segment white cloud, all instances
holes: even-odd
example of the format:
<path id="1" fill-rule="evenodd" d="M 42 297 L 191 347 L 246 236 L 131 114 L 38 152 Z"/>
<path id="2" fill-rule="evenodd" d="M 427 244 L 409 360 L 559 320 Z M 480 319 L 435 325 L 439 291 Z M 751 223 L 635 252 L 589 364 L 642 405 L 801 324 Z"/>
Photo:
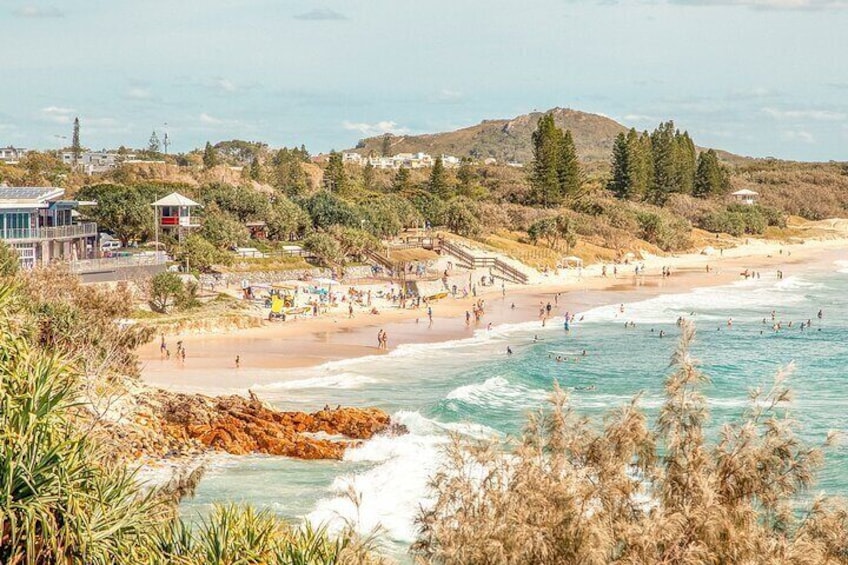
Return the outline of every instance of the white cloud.
<path id="1" fill-rule="evenodd" d="M 73 120 L 74 109 L 55 106 L 50 106 L 42 109 L 41 114 L 42 119 L 48 121 L 59 124 L 70 124 Z"/>
<path id="2" fill-rule="evenodd" d="M 126 94 L 126 98 L 137 100 L 149 100 L 153 98 L 153 96 L 149 89 L 141 87 L 133 87 L 128 90 Z"/>
<path id="3" fill-rule="evenodd" d="M 21 6 L 13 11 L 13 13 L 16 17 L 25 18 L 41 19 L 42 18 L 59 18 L 64 17 L 64 13 L 54 7 L 40 6 L 30 4 Z"/>
<path id="4" fill-rule="evenodd" d="M 805 110 L 782 110 L 770 107 L 762 108 L 763 113 L 773 118 L 778 119 L 816 120 L 819 121 L 842 121 L 848 118 L 848 113 L 825 110 L 819 110 L 815 109 Z"/>
<path id="5" fill-rule="evenodd" d="M 767 10 L 771 9 L 780 10 L 810 10 L 844 8 L 848 8 L 848 0 L 670 0 L 672 4 L 699 6 L 741 6 Z"/>
<path id="6" fill-rule="evenodd" d="M 623 122 L 636 123 L 658 123 L 662 121 L 661 119 L 652 116 L 639 114 L 628 114 L 622 117 Z"/>
<path id="7" fill-rule="evenodd" d="M 211 115 L 208 113 L 204 112 L 198 115 L 197 120 L 200 125 L 200 129 L 207 130 L 237 130 L 252 129 L 251 125 L 240 120 L 223 118 Z"/>
<path id="8" fill-rule="evenodd" d="M 235 83 L 228 79 L 222 77 L 218 77 L 213 82 L 214 86 L 221 91 L 228 93 L 237 92 L 238 88 Z"/>
<path id="9" fill-rule="evenodd" d="M 198 118 L 201 123 L 207 125 L 222 125 L 226 121 L 212 116 L 206 113 L 201 113 Z"/>
<path id="10" fill-rule="evenodd" d="M 438 101 L 445 102 L 457 102 L 463 98 L 463 92 L 446 88 L 442 88 L 439 92 L 436 97 Z"/>
<path id="11" fill-rule="evenodd" d="M 810 144 L 815 143 L 815 138 L 812 133 L 806 131 L 800 130 L 785 130 L 781 132 L 781 139 L 788 141 L 796 141 L 805 143 Z"/>
<path id="12" fill-rule="evenodd" d="M 368 137 L 389 133 L 400 135 L 409 133 L 409 128 L 400 127 L 396 122 L 385 120 L 370 124 L 362 122 L 356 122 L 344 121 L 342 124 L 343 128 L 347 130 L 360 132 L 363 136 Z"/>
<path id="13" fill-rule="evenodd" d="M 306 12 L 298 14 L 294 16 L 295 19 L 313 21 L 321 21 L 344 20 L 348 19 L 347 16 L 329 8 L 315 8 Z"/>

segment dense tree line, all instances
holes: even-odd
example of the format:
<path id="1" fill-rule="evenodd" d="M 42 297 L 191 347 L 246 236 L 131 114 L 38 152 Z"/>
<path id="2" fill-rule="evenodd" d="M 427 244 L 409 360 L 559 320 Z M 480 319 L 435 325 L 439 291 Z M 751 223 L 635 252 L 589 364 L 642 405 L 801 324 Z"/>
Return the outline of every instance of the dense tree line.
<path id="1" fill-rule="evenodd" d="M 545 207 L 553 207 L 561 205 L 567 198 L 576 196 L 580 192 L 582 181 L 581 172 L 573 139 L 570 130 L 563 131 L 555 125 L 553 114 L 547 114 L 540 118 L 537 128 L 532 135 L 533 155 L 531 174 L 531 203 Z"/>
<path id="2" fill-rule="evenodd" d="M 676 193 L 692 195 L 705 198 L 724 194 L 729 187 L 728 174 L 719 161 L 715 151 L 711 149 L 698 154 L 694 143 L 688 134 L 675 129 L 673 121 L 660 124 L 653 132 L 637 133 L 635 129 L 619 134 L 614 141 L 611 163 L 611 176 L 608 187 L 618 198 L 650 202 L 662 206 L 671 195 Z"/>

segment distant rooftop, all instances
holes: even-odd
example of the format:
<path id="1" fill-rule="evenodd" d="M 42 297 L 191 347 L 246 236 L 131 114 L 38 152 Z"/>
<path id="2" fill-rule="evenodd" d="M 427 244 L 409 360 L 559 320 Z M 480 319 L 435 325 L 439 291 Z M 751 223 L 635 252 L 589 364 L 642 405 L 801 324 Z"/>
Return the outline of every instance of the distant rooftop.
<path id="1" fill-rule="evenodd" d="M 169 206 L 186 206 L 188 207 L 199 206 L 198 203 L 176 192 L 174 192 L 153 203 L 152 206 L 156 207 Z"/>
<path id="2" fill-rule="evenodd" d="M 64 189 L 53 187 L 12 187 L 0 186 L 0 201 L 15 201 L 23 203 L 42 203 L 50 201 L 60 197 L 64 194 Z"/>

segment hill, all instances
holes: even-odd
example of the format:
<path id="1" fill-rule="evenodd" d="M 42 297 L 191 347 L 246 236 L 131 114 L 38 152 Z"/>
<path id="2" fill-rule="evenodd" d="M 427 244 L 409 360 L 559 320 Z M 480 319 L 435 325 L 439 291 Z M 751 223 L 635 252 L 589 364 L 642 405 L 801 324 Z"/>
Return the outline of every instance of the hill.
<path id="1" fill-rule="evenodd" d="M 479 159 L 494 158 L 501 162 L 515 161 L 525 163 L 532 159 L 531 136 L 543 112 L 534 112 L 510 119 L 486 120 L 477 125 L 450 132 L 409 136 L 389 136 L 391 154 L 423 151 L 433 155 L 444 154 Z M 617 134 L 628 129 L 608 117 L 565 108 L 550 109 L 559 128 L 571 130 L 579 155 L 583 161 L 609 161 L 614 139 Z M 373 151 L 379 154 L 383 151 L 384 136 L 362 139 L 354 150 L 364 155 Z"/>

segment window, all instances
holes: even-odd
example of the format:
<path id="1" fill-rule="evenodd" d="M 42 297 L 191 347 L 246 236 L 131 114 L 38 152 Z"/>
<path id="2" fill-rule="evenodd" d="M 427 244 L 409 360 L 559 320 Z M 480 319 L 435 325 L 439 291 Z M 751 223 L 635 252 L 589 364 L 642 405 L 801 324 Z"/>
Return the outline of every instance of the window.
<path id="1" fill-rule="evenodd" d="M 16 239 L 27 238 L 31 236 L 31 217 L 29 213 L 11 212 L 13 213 L 6 213 L 2 215 L 3 223 L 3 233 L 5 239 Z"/>

